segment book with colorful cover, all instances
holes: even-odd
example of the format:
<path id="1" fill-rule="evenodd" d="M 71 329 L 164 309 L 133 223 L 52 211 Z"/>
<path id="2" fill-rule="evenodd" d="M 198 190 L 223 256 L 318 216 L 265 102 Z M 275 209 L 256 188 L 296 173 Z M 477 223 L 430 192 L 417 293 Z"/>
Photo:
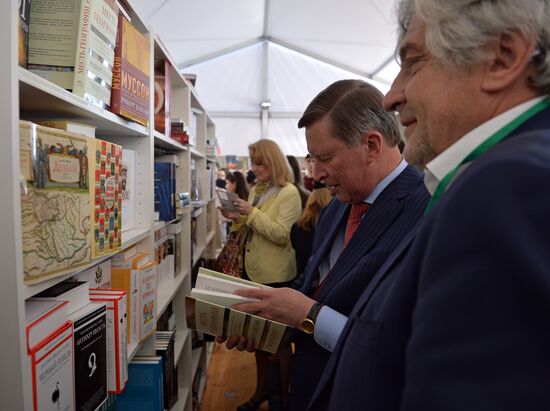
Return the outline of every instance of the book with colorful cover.
<path id="1" fill-rule="evenodd" d="M 138 314 L 140 317 L 140 321 L 138 321 L 139 329 L 138 338 L 140 343 L 154 332 L 156 328 L 157 298 L 157 266 L 154 260 L 143 265 L 136 267 L 139 272 L 140 310 Z"/>
<path id="2" fill-rule="evenodd" d="M 25 284 L 34 284 L 76 269 L 91 262 L 90 199 L 90 174 L 89 161 L 90 149 L 89 140 L 81 135 L 41 126 L 25 121 L 19 121 L 20 138 L 19 142 L 20 174 L 25 184 L 21 194 L 21 205 L 23 268 Z"/>
<path id="3" fill-rule="evenodd" d="M 150 109 L 149 105 L 150 91 L 150 49 L 149 40 L 142 34 L 120 13 L 119 18 L 114 62 L 110 110 L 114 113 L 122 116 L 146 126 L 149 124 Z"/>
<path id="4" fill-rule="evenodd" d="M 72 92 L 93 105 L 107 109 L 110 104 L 113 64 L 117 30 L 118 26 L 118 7 L 114 0 L 81 0 L 80 15 L 73 85 Z"/>
<path id="5" fill-rule="evenodd" d="M 92 258 L 96 258 L 119 251 L 122 243 L 121 234 L 121 199 L 121 146 L 97 139 L 91 142 L 95 144 L 91 171 L 93 178 L 93 183 L 90 187 L 93 238 L 92 245 Z"/>
<path id="6" fill-rule="evenodd" d="M 74 71 L 77 43 L 77 36 L 79 27 L 80 7 L 81 0 L 52 1 L 44 0 L 32 0 L 30 12 L 28 63 L 28 70 L 65 89 L 71 90 L 73 86 Z"/>

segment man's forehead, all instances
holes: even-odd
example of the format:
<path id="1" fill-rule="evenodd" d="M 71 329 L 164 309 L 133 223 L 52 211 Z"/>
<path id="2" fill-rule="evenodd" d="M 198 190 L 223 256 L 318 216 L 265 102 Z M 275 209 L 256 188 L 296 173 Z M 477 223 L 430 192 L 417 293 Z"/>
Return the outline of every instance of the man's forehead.
<path id="1" fill-rule="evenodd" d="M 417 53 L 423 53 L 426 51 L 425 28 L 425 24 L 416 16 L 412 18 L 406 33 L 400 43 L 399 48 L 399 55 L 402 61 L 408 54 Z"/>

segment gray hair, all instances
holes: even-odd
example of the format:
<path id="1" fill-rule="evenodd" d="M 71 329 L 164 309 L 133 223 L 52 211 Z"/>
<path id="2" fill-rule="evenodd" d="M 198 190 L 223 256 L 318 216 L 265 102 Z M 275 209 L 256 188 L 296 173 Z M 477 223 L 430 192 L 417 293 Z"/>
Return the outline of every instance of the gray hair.
<path id="1" fill-rule="evenodd" d="M 550 94 L 550 2 L 545 0 L 400 0 L 398 7 L 400 30 L 399 36 L 401 41 L 407 32 L 410 21 L 415 13 L 426 23 L 426 43 L 431 54 L 448 66 L 467 67 L 480 63 L 488 57 L 482 47 L 500 34 L 515 29 L 526 35 L 536 35 L 537 49 L 531 61 L 537 72 L 531 79 L 532 85 L 544 94 Z"/>
<path id="2" fill-rule="evenodd" d="M 364 81 L 347 79 L 335 82 L 319 93 L 310 103 L 298 123 L 299 128 L 308 127 L 320 120 L 326 115 L 330 117 L 331 131 L 334 137 L 342 141 L 349 147 L 355 146 L 359 144 L 364 133 L 370 130 L 376 130 L 383 136 L 387 144 L 392 147 L 400 143 L 400 135 L 396 118 L 393 113 L 386 112 L 383 108 L 383 94 L 373 86 Z"/>

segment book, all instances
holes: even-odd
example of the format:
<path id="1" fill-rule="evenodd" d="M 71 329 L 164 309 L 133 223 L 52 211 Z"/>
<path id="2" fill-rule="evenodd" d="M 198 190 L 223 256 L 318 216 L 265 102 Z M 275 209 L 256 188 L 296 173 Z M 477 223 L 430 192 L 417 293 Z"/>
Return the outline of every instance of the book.
<path id="1" fill-rule="evenodd" d="M 110 111 L 114 113 L 120 115 L 148 127 L 149 122 L 150 70 L 149 63 L 150 53 L 149 40 L 142 34 L 120 13 L 118 20 L 118 26 L 114 60 Z"/>
<path id="2" fill-rule="evenodd" d="M 80 6 L 81 0 L 52 1 L 46 0 L 32 0 L 29 21 L 28 70 L 65 89 L 71 90 L 73 86 L 74 74 L 74 68 L 76 59 L 77 37 L 80 21 Z"/>
<path id="3" fill-rule="evenodd" d="M 112 275 L 111 272 L 111 261 L 112 260 L 108 259 L 100 263 L 73 276 L 71 281 L 86 281 L 90 284 L 90 288 L 103 288 L 107 289 L 112 288 L 111 279 Z"/>
<path id="4" fill-rule="evenodd" d="M 60 328 L 50 337 L 40 343 L 29 355 L 32 379 L 33 411 L 53 410 L 74 410 L 74 375 L 73 360 L 74 356 L 73 343 L 73 329 L 72 324 L 69 320 L 65 325 Z"/>
<path id="5" fill-rule="evenodd" d="M 41 342 L 52 336 L 60 329 L 65 326 L 68 321 L 67 312 L 68 301 L 26 300 L 25 303 L 26 327 L 27 351 L 29 354 L 34 351 Z"/>
<path id="6" fill-rule="evenodd" d="M 90 206 L 89 180 L 90 176 L 88 159 L 89 147 L 88 139 L 77 134 L 41 126 L 25 121 L 19 121 L 19 150 L 20 173 L 25 184 L 21 192 L 21 219 L 24 281 L 27 285 L 37 283 L 75 270 L 90 263 L 91 259 Z"/>
<path id="7" fill-rule="evenodd" d="M 107 385 L 109 394 L 117 394 L 123 391 L 128 378 L 127 362 L 126 311 L 127 298 L 125 291 L 121 290 L 95 289 L 90 289 L 90 300 L 94 302 L 101 302 L 105 303 L 107 311 Z"/>
<path id="8" fill-rule="evenodd" d="M 255 300 L 232 294 L 236 288 L 270 288 L 267 286 L 206 269 L 201 267 L 198 272 L 196 286 L 191 291 L 191 296 L 186 296 L 186 316 L 188 328 L 195 329 L 199 332 L 214 336 L 222 336 L 226 337 L 235 335 L 244 336 L 254 340 L 257 349 L 273 353 L 277 352 L 290 326 L 230 308 L 234 304 Z"/>
<path id="9" fill-rule="evenodd" d="M 95 133 L 96 127 L 94 126 L 69 120 L 59 119 L 61 120 L 51 119 L 46 120 L 41 120 L 36 123 L 48 127 L 64 130 L 71 133 L 76 133 L 80 134 L 84 136 L 95 138 Z"/>
<path id="10" fill-rule="evenodd" d="M 18 61 L 20 66 L 27 69 L 28 59 L 28 52 L 29 30 L 30 4 L 30 0 L 19 0 L 19 16 L 18 27 L 19 31 L 18 48 Z"/>
<path id="11" fill-rule="evenodd" d="M 139 342 L 143 341 L 155 331 L 156 325 L 157 303 L 157 284 L 156 286 L 157 271 L 156 262 L 152 261 L 137 267 L 139 277 L 140 301 L 138 314 L 140 319 L 138 322 L 139 327 L 138 338 Z"/>
<path id="12" fill-rule="evenodd" d="M 116 254 L 110 259 L 113 267 L 118 266 L 125 265 L 127 261 L 139 253 L 136 245 L 133 245 L 121 251 Z"/>
<path id="13" fill-rule="evenodd" d="M 107 398 L 107 336 L 106 307 L 104 303 L 97 303 L 91 302 L 68 317 L 73 323 L 75 394 L 75 411 L 88 411 L 97 409 Z"/>
<path id="14" fill-rule="evenodd" d="M 154 208 L 155 213 L 158 213 L 158 220 L 163 221 L 170 221 L 176 219 L 175 194 L 175 165 L 172 163 L 161 163 L 155 162 L 154 169 L 154 191 L 155 195 Z"/>
<path id="15" fill-rule="evenodd" d="M 134 218 L 135 209 L 134 204 L 136 196 L 135 191 L 135 161 L 136 155 L 135 151 L 124 148 L 122 149 L 121 180 L 121 194 L 122 198 L 121 211 L 122 218 L 121 223 L 121 231 L 123 232 L 133 229 L 135 225 Z"/>
<path id="16" fill-rule="evenodd" d="M 90 184 L 91 210 L 91 228 L 93 233 L 92 250 L 92 258 L 96 258 L 120 251 L 122 243 L 121 232 L 120 228 L 122 219 L 121 212 L 122 205 L 121 186 L 121 146 L 95 138 L 91 143 L 93 155 L 90 173 L 93 179 L 93 184 Z"/>
<path id="17" fill-rule="evenodd" d="M 171 127 L 170 116 L 170 105 L 171 83 L 171 74 L 172 66 L 168 60 L 162 60 L 156 63 L 154 83 L 154 124 L 155 130 L 167 136 L 171 135 L 170 131 Z"/>
<path id="18" fill-rule="evenodd" d="M 174 350 L 175 338 L 175 332 L 171 331 L 157 331 L 155 334 L 155 345 L 156 355 L 163 357 L 163 387 L 164 409 L 169 410 L 174 406 L 178 399 L 178 390 L 177 373 L 175 365 L 175 354 Z"/>
<path id="19" fill-rule="evenodd" d="M 118 24 L 118 7 L 114 0 L 80 0 L 80 17 L 78 27 L 76 56 L 72 92 L 93 105 L 107 109 L 110 104 L 113 64 L 114 60 L 114 53 Z"/>
<path id="20" fill-rule="evenodd" d="M 134 269 L 128 268 L 112 267 L 112 282 L 113 288 L 125 290 L 127 293 L 128 306 L 127 304 L 127 344 L 139 343 L 138 335 L 139 329 L 138 323 L 140 290 L 139 271 Z"/>
<path id="21" fill-rule="evenodd" d="M 133 359 L 128 366 L 129 378 L 127 386 L 124 392 L 117 397 L 116 406 L 117 411 L 133 411 L 137 410 L 158 411 L 163 411 L 164 407 L 163 392 L 163 370 L 162 357 L 158 356 L 151 356 Z"/>
<path id="22" fill-rule="evenodd" d="M 81 281 L 63 281 L 65 282 L 58 283 L 34 296 L 29 300 L 41 300 L 64 301 L 68 302 L 66 309 L 67 314 L 69 315 L 83 307 L 89 303 L 89 283 Z"/>

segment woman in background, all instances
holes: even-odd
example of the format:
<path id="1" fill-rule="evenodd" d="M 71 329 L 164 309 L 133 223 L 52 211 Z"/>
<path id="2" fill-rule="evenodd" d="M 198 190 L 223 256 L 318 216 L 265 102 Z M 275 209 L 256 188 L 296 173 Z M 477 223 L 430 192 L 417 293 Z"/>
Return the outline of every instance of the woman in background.
<path id="1" fill-rule="evenodd" d="M 301 203 L 298 189 L 293 185 L 294 179 L 282 151 L 273 140 L 262 139 L 249 146 L 249 153 L 253 171 L 257 182 L 250 193 L 248 201 L 238 200 L 234 202 L 237 213 L 222 209 L 223 216 L 233 220 L 232 231 L 246 230 L 243 278 L 274 287 L 288 286 L 297 275 L 295 253 L 290 241 L 290 230 L 301 214 Z M 256 391 L 251 399 L 238 407 L 237 411 L 252 411 L 257 409 L 259 405 L 269 397 L 271 384 L 279 386 L 284 410 L 288 401 L 291 353 L 289 348 L 274 356 L 262 351 L 256 351 L 257 382 Z M 273 371 L 278 366 L 279 381 L 269 381 L 270 362 Z"/>
<path id="2" fill-rule="evenodd" d="M 322 182 L 314 181 L 313 186 L 313 190 L 307 201 L 304 209 L 299 219 L 292 227 L 290 236 L 292 245 L 296 254 L 296 263 L 298 275 L 302 274 L 308 261 L 312 251 L 312 245 L 315 228 L 321 211 L 332 199 L 329 190 Z"/>
<path id="3" fill-rule="evenodd" d="M 306 190 L 303 184 L 301 172 L 299 162 L 295 157 L 291 155 L 287 155 L 286 157 L 289 164 L 291 168 L 294 178 L 294 184 L 299 191 L 302 207 L 302 211 L 306 204 L 308 198 L 310 194 L 310 191 Z"/>
<path id="4" fill-rule="evenodd" d="M 226 189 L 229 192 L 236 193 L 242 199 L 246 201 L 248 200 L 249 192 L 248 186 L 245 179 L 244 175 L 239 171 L 234 171 L 227 174 L 226 179 L 227 184 Z"/>

